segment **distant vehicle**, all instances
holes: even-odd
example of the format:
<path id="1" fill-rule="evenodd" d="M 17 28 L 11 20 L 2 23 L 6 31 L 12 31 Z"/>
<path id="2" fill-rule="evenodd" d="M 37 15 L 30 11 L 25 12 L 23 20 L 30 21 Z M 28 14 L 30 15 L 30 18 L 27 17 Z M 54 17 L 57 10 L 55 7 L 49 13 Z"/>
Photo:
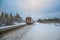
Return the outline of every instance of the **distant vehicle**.
<path id="1" fill-rule="evenodd" d="M 33 24 L 33 21 L 31 17 L 26 17 L 26 24 L 29 24 L 27 25 L 32 24 Z"/>

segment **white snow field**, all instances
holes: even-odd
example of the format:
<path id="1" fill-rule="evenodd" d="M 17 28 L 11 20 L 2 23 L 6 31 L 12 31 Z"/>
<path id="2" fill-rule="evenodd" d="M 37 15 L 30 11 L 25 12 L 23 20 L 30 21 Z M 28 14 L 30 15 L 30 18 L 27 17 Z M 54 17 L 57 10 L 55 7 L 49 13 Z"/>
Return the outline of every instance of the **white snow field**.
<path id="1" fill-rule="evenodd" d="M 35 23 L 35 24 L 31 26 L 32 28 L 28 31 L 30 32 L 26 32 L 28 33 L 20 40 L 60 40 L 60 27 L 59 26 L 55 26 L 55 24 L 54 23 L 50 24 L 37 23 Z"/>
<path id="2" fill-rule="evenodd" d="M 10 33 L 2 38 L 2 40 L 60 40 L 60 26 L 56 26 L 54 23 L 50 24 L 37 23 L 35 23 L 32 25 L 26 26 L 14 32 Z"/>

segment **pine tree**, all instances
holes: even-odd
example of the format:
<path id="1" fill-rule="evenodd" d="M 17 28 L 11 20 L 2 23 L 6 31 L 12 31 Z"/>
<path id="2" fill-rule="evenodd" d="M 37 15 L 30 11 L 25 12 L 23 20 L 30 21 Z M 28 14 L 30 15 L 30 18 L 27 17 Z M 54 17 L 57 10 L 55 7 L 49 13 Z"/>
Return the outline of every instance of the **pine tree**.
<path id="1" fill-rule="evenodd" d="M 4 22 L 4 13 L 2 11 L 0 18 L 1 24 L 5 23 Z"/>
<path id="2" fill-rule="evenodd" d="M 14 21 L 12 14 L 11 12 L 9 18 L 10 24 L 13 24 L 13 19 Z"/>
<path id="3" fill-rule="evenodd" d="M 4 21 L 5 25 L 9 25 L 9 15 L 6 13 L 5 12 L 4 18 L 5 20 Z"/>
<path id="4" fill-rule="evenodd" d="M 16 15 L 15 20 L 18 22 L 20 22 L 20 16 L 17 12 Z"/>

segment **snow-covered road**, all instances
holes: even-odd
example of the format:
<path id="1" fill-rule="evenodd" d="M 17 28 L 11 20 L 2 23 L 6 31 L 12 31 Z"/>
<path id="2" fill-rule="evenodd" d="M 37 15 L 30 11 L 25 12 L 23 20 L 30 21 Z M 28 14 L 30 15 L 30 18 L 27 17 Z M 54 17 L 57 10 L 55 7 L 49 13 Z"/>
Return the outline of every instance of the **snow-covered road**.
<path id="1" fill-rule="evenodd" d="M 32 25 L 26 26 L 21 29 L 18 30 L 10 33 L 9 34 L 4 36 L 2 40 L 60 40 L 60 27 L 58 26 L 53 25 L 55 24 L 47 24 L 39 23 L 35 23 Z"/>

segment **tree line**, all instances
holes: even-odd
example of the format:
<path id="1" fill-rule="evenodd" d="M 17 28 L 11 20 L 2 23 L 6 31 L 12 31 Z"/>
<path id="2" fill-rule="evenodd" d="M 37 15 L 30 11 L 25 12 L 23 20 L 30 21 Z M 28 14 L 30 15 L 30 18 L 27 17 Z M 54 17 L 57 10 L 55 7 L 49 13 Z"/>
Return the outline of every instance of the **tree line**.
<path id="1" fill-rule="evenodd" d="M 52 18 L 48 19 L 38 19 L 38 22 L 45 23 L 60 23 L 60 18 Z"/>
<path id="2" fill-rule="evenodd" d="M 3 12 L 1 13 L 0 14 L 0 26 L 4 24 L 5 25 L 11 25 L 15 22 L 20 22 L 24 19 L 21 17 L 20 16 L 17 12 L 16 15 L 14 15 L 11 13 L 9 14 L 5 12 L 6 13 Z"/>

